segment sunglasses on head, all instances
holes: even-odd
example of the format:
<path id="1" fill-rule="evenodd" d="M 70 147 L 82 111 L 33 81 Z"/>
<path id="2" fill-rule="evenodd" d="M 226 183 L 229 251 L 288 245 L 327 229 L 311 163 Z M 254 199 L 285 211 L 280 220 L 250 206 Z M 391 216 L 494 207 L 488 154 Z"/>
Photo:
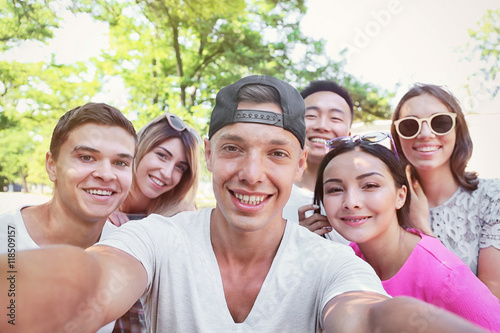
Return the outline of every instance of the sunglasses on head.
<path id="1" fill-rule="evenodd" d="M 351 143 L 364 144 L 376 144 L 382 141 L 387 138 L 391 140 L 392 150 L 399 161 L 399 156 L 398 156 L 394 141 L 390 133 L 378 132 L 374 132 L 362 135 L 357 135 L 340 137 L 336 138 L 326 141 L 326 146 L 330 149 L 334 149 L 342 145 Z"/>
<path id="2" fill-rule="evenodd" d="M 421 131 L 422 126 L 422 122 L 425 121 L 433 134 L 441 136 L 447 134 L 453 130 L 455 126 L 457 113 L 437 113 L 427 118 L 419 118 L 412 116 L 407 117 L 399 119 L 394 122 L 395 128 L 400 137 L 404 139 L 411 139 L 416 137 Z"/>
<path id="3" fill-rule="evenodd" d="M 179 132 L 186 130 L 195 138 L 199 145 L 200 143 L 201 145 L 201 138 L 197 132 L 192 128 L 186 125 L 184 121 L 179 117 L 175 115 L 168 112 L 165 112 L 165 117 L 172 128 Z"/>

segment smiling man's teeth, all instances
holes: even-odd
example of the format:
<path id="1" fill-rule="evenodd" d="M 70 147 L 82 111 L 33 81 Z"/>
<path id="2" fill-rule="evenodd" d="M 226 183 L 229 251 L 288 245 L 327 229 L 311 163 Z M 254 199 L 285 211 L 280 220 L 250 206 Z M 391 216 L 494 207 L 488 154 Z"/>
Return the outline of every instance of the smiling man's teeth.
<path id="1" fill-rule="evenodd" d="M 257 205 L 261 203 L 265 198 L 265 196 L 243 195 L 238 193 L 234 193 L 235 197 L 241 201 L 239 202 L 245 203 L 243 204 Z"/>
<path id="2" fill-rule="evenodd" d="M 150 176 L 150 179 L 155 183 L 160 186 L 164 186 L 166 184 L 164 183 L 158 179 L 152 176 Z"/>
<path id="3" fill-rule="evenodd" d="M 88 193 L 94 195 L 106 196 L 110 196 L 112 193 L 112 191 L 102 190 L 91 189 L 89 190 L 84 190 Z"/>
<path id="4" fill-rule="evenodd" d="M 314 142 L 323 143 L 324 143 L 328 140 L 321 138 L 311 138 L 310 141 Z"/>
<path id="5" fill-rule="evenodd" d="M 435 151 L 439 149 L 439 147 L 437 146 L 426 146 L 424 147 L 417 147 L 416 150 L 422 152 L 426 152 Z"/>

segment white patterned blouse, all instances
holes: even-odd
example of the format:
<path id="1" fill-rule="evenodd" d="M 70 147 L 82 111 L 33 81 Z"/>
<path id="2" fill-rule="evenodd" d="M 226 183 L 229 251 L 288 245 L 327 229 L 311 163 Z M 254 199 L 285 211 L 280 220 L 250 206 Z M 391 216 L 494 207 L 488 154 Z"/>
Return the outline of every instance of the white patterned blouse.
<path id="1" fill-rule="evenodd" d="M 480 179 L 477 190 L 470 192 L 461 187 L 442 205 L 430 209 L 430 225 L 436 237 L 441 240 L 444 245 L 462 259 L 477 276 L 477 270 L 479 250 L 491 246 L 500 249 L 500 179 Z"/>

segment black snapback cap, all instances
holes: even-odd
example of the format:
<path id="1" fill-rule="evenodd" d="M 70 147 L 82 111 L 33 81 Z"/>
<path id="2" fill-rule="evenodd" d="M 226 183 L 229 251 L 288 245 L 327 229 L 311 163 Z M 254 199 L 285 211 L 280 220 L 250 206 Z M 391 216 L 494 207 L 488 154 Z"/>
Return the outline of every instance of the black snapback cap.
<path id="1" fill-rule="evenodd" d="M 232 84 L 221 89 L 216 96 L 216 103 L 211 114 L 211 119 L 209 127 L 209 138 L 211 138 L 218 130 L 227 125 L 239 122 L 244 122 L 257 123 L 277 126 L 289 131 L 296 136 L 303 149 L 305 141 L 305 106 L 303 98 L 295 88 L 286 82 L 270 76 L 253 75 L 243 78 Z M 256 84 L 274 87 L 278 91 L 280 98 L 280 105 L 283 111 L 283 114 L 260 110 L 237 110 L 238 104 L 237 98 L 239 91 L 242 87 L 250 84 Z"/>

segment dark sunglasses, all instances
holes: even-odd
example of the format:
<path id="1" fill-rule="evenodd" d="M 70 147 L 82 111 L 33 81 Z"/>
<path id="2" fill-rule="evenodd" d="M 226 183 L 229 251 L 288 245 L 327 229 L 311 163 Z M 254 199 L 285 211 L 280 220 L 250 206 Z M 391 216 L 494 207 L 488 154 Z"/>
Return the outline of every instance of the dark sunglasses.
<path id="1" fill-rule="evenodd" d="M 166 112 L 165 117 L 171 127 L 179 132 L 186 130 L 195 138 L 199 145 L 200 143 L 201 145 L 201 138 L 197 132 L 192 128 L 186 125 L 184 121 L 179 117 L 173 114 Z"/>
<path id="2" fill-rule="evenodd" d="M 407 117 L 399 119 L 394 122 L 395 128 L 400 137 L 404 139 L 413 139 L 421 132 L 422 126 L 423 121 L 427 122 L 430 129 L 433 134 L 441 136 L 447 134 L 454 129 L 456 122 L 457 113 L 437 113 L 427 118 L 419 118 L 412 116 Z"/>
<path id="3" fill-rule="evenodd" d="M 326 146 L 330 149 L 334 149 L 342 145 L 352 143 L 376 144 L 382 141 L 387 138 L 391 140 L 392 150 L 399 161 L 399 158 L 392 135 L 390 133 L 378 132 L 374 132 L 362 135 L 357 135 L 340 137 L 336 138 L 326 141 Z"/>

